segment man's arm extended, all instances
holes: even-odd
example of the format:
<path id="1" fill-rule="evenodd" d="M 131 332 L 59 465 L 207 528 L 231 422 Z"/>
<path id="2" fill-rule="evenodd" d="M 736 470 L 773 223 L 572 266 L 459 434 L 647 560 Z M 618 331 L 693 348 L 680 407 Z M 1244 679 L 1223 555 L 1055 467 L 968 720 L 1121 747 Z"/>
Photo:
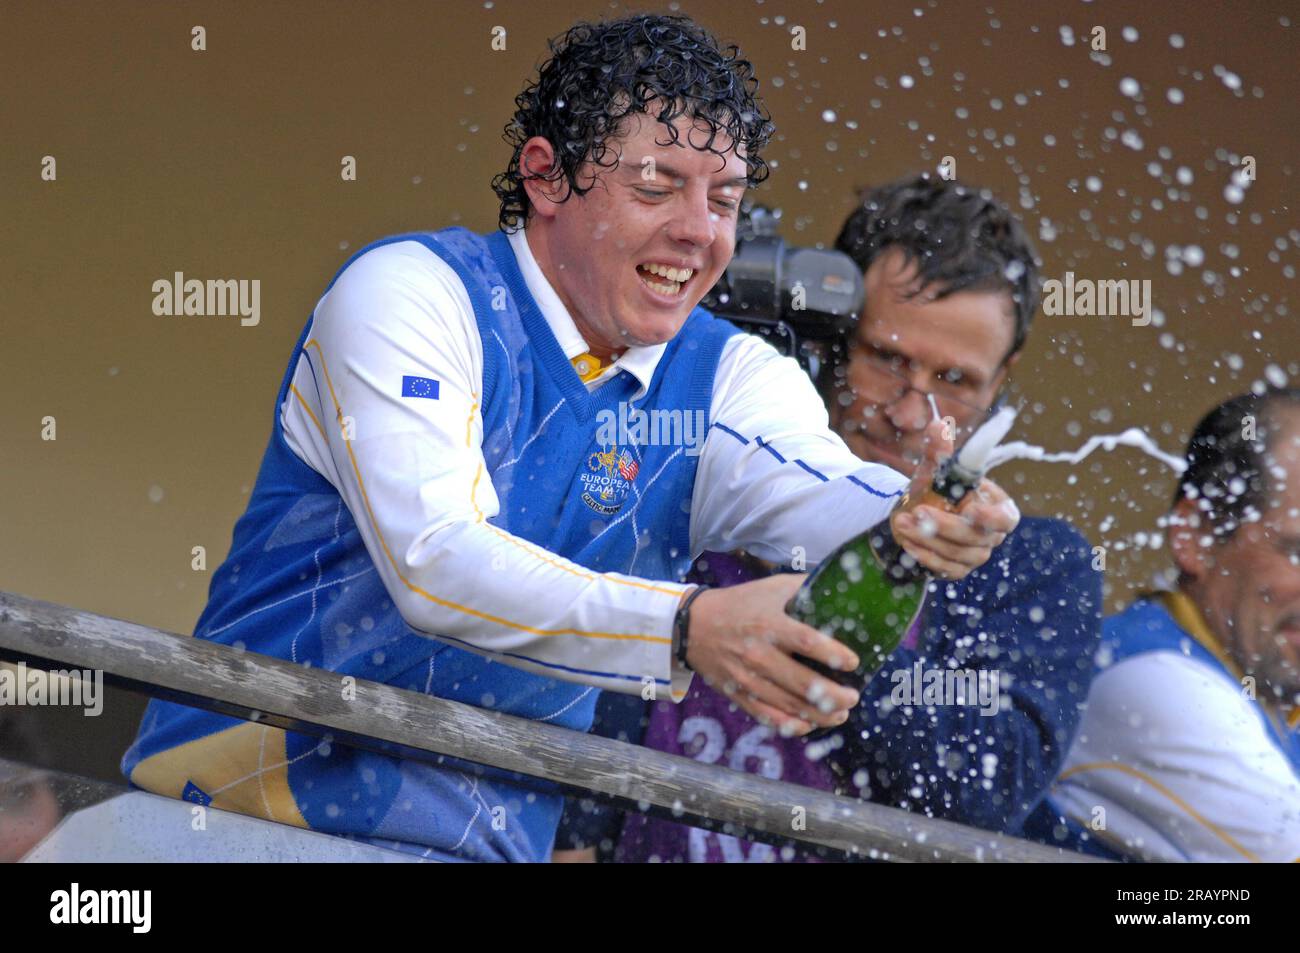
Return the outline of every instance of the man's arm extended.
<path id="1" fill-rule="evenodd" d="M 490 524 L 501 507 L 481 451 L 482 344 L 464 287 L 448 265 L 417 242 L 398 242 L 370 251 L 351 264 L 318 304 L 283 416 L 289 446 L 340 492 L 394 603 L 411 629 L 536 673 L 622 692 L 641 693 L 648 678 L 679 700 L 689 683 L 691 673 L 673 658 L 673 621 L 688 586 L 590 570 Z M 857 664 L 850 650 L 781 613 L 785 592 L 764 591 L 738 596 L 710 591 L 697 600 L 691 614 L 688 663 L 707 678 L 723 680 L 741 676 L 757 688 L 740 702 L 758 717 L 800 716 L 799 728 L 842 722 L 857 696 L 789 660 L 794 651 L 842 668 Z M 833 701 L 818 711 L 809 698 Z"/>
<path id="2" fill-rule="evenodd" d="M 888 467 L 858 460 L 828 424 L 828 414 L 810 379 L 797 363 L 754 335 L 737 335 L 729 340 L 721 357 L 710 414 L 710 430 L 702 450 L 692 508 L 691 532 L 693 555 L 706 550 L 725 552 L 742 549 L 777 564 L 811 568 L 841 543 L 883 521 L 906 491 L 908 479 Z"/>
<path id="3" fill-rule="evenodd" d="M 928 488 L 938 461 L 953 449 L 941 422 L 932 422 L 927 433 L 926 457 L 914 473 L 905 476 L 888 467 L 859 460 L 828 424 L 827 411 L 809 378 L 793 359 L 780 356 L 770 345 L 753 335 L 737 335 L 728 342 L 720 360 L 710 415 L 710 429 L 701 456 L 692 505 L 691 534 L 693 555 L 706 550 L 725 552 L 742 549 L 776 564 L 811 569 L 837 546 L 888 518 L 906 491 L 918 500 Z M 985 480 L 979 495 L 963 505 L 959 514 L 924 505 L 892 523 L 895 537 L 926 569 L 957 579 L 983 563 L 1019 521 L 1019 515 L 1006 493 L 991 480 Z"/>

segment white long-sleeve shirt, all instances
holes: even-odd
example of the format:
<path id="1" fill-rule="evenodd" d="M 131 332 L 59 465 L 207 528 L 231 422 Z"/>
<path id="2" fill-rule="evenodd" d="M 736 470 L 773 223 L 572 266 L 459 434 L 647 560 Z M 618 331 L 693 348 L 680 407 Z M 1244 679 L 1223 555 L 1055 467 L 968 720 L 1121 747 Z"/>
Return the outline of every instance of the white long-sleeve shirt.
<path id="1" fill-rule="evenodd" d="M 1104 668 L 1094 679 L 1078 734 L 1051 797 L 1058 807 L 1081 824 L 1101 826 L 1095 836 L 1130 855 L 1154 862 L 1300 861 L 1300 779 L 1274 734 L 1261 720 L 1257 704 L 1219 668 L 1194 655 L 1165 650 L 1137 654 Z M 1191 638 L 1218 647 L 1202 618 L 1185 596 L 1167 596 Z"/>
<path id="2" fill-rule="evenodd" d="M 344 499 L 394 603 L 411 629 L 543 674 L 624 692 L 639 692 L 642 678 L 670 681 L 674 700 L 683 696 L 691 676 L 672 659 L 670 630 L 684 584 L 594 572 L 486 523 L 500 508 L 481 450 L 483 343 L 465 286 L 451 267 L 421 243 L 403 240 L 372 249 L 349 266 L 319 302 L 280 417 L 291 451 L 333 485 Z M 720 356 L 690 510 L 690 552 L 744 550 L 777 562 L 805 559 L 810 568 L 838 544 L 885 519 L 907 480 L 887 467 L 858 460 L 828 425 L 827 412 L 803 369 L 756 336 L 735 335 Z M 522 228 L 509 238 L 529 291 L 570 361 L 588 347 L 532 255 Z M 591 391 L 623 369 L 647 388 L 666 345 L 631 348 L 586 387 Z M 408 374 L 439 381 L 439 400 L 403 400 L 392 385 Z"/>

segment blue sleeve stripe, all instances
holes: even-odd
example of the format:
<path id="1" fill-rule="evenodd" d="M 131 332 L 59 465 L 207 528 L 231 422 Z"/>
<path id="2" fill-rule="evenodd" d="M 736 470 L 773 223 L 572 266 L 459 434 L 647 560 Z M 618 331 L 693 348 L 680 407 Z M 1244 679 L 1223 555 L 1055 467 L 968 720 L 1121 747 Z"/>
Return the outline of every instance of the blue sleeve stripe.
<path id="1" fill-rule="evenodd" d="M 767 450 L 781 463 L 787 463 L 786 459 L 769 443 L 763 440 L 762 436 L 756 436 L 756 440 L 759 446 Z"/>
<path id="2" fill-rule="evenodd" d="M 639 684 L 643 683 L 643 676 L 612 673 L 578 668 L 548 662 L 518 653 L 506 652 L 497 652 L 448 635 L 439 634 L 438 638 L 477 650 L 476 654 L 486 652 L 493 656 L 517 659 L 547 668 L 580 675 L 591 676 L 614 680 L 623 680 Z M 658 685 L 670 686 L 668 680 L 655 678 L 654 682 Z"/>
<path id="3" fill-rule="evenodd" d="M 795 458 L 794 462 L 803 469 L 823 482 L 829 482 L 829 478 L 820 472 L 810 466 L 800 459 Z"/>
<path id="4" fill-rule="evenodd" d="M 864 489 L 875 496 L 886 499 L 896 497 L 903 495 L 904 490 L 898 490 L 891 493 L 885 493 L 874 488 L 864 482 L 855 476 L 849 475 L 848 480 Z"/>
<path id="5" fill-rule="evenodd" d="M 827 476 L 798 458 L 789 461 L 779 453 L 774 447 L 760 436 L 754 438 L 758 445 L 773 455 L 782 464 L 792 462 L 813 476 L 824 482 L 831 482 Z M 889 493 L 876 489 L 854 475 L 848 475 L 848 480 L 874 496 L 884 499 L 888 499 L 902 496 L 904 492 L 902 489 Z M 751 441 L 739 433 L 715 421 L 712 426 L 730 435 L 736 439 L 743 445 L 748 445 Z"/>
<path id="6" fill-rule="evenodd" d="M 305 359 L 313 380 L 320 408 L 323 411 L 326 406 L 321 389 L 320 389 L 313 363 L 308 352 L 304 348 L 301 353 L 303 358 Z"/>
<path id="7" fill-rule="evenodd" d="M 730 435 L 739 441 L 743 445 L 748 445 L 750 441 L 739 433 L 719 423 L 716 422 L 711 425 Z"/>

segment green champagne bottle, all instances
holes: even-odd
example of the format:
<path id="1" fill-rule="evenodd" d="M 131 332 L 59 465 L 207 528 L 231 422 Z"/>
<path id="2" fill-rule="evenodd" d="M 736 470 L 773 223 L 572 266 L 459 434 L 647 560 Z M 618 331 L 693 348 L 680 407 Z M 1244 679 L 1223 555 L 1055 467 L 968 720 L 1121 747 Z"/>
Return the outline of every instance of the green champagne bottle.
<path id="1" fill-rule="evenodd" d="M 835 670 L 801 655 L 795 659 L 830 679 L 861 692 L 895 649 L 922 610 L 930 576 L 895 540 L 886 521 L 838 547 L 812 571 L 786 607 L 786 614 L 844 643 L 858 655 L 861 665 L 854 671 Z"/>
<path id="2" fill-rule="evenodd" d="M 900 642 L 922 611 L 931 575 L 894 540 L 888 519 L 838 547 L 813 570 L 785 608 L 788 615 L 841 641 L 858 655 L 861 663 L 855 671 L 836 671 L 801 655 L 795 659 L 834 681 L 862 691 Z M 927 491 L 916 501 L 903 500 L 900 510 L 923 504 L 955 511 L 981 481 L 989 454 L 1010 428 L 1016 413 L 1005 407 L 974 434 L 963 449 L 940 465 Z"/>

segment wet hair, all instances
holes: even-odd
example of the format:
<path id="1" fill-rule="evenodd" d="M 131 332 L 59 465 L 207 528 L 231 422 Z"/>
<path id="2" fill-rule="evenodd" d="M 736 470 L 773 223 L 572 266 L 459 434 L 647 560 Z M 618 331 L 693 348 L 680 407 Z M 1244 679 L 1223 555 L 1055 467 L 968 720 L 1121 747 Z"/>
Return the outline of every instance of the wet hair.
<path id="1" fill-rule="evenodd" d="M 493 178 L 492 187 L 500 199 L 499 226 L 509 232 L 526 222 L 530 206 L 523 182 L 532 176 L 552 182 L 566 180 L 569 194 L 585 195 L 594 183 L 581 184 L 577 174 L 587 160 L 603 170 L 618 164 L 607 142 L 621 132 L 624 119 L 633 113 L 649 113 L 648 103 L 659 100 L 657 120 L 665 125 L 671 143 L 680 138 L 670 123 L 680 116 L 704 121 L 711 132 L 698 147 L 722 157 L 742 145 L 750 187 L 766 180 L 769 169 L 761 154 L 775 129 L 756 91 L 758 84 L 751 62 L 740 57 L 737 46 L 720 47 L 718 39 L 687 17 L 680 16 L 639 15 L 601 23 L 580 22 L 548 43 L 552 55 L 540 66 L 538 75 L 516 98 L 516 111 L 503 136 L 515 149 L 506 171 Z M 523 143 L 535 136 L 545 137 L 555 149 L 555 163 L 545 171 L 520 172 Z M 720 133 L 732 140 L 723 150 L 714 145 Z M 690 145 L 700 142 L 692 132 Z"/>
<path id="2" fill-rule="evenodd" d="M 879 256 L 892 247 L 900 250 L 908 262 L 917 264 L 920 283 L 914 294 L 931 288 L 940 298 L 963 291 L 1009 291 L 1015 308 L 1013 343 L 1004 360 L 1019 351 L 1024 345 L 1039 298 L 1039 260 L 1021 224 L 989 191 L 974 189 L 925 173 L 877 187 L 861 189 L 859 205 L 845 221 L 834 247 L 850 256 L 864 273 Z"/>
<path id="3" fill-rule="evenodd" d="M 1219 538 L 1228 539 L 1244 522 L 1256 520 L 1264 513 L 1270 487 L 1268 460 L 1271 439 L 1281 427 L 1276 412 L 1283 404 L 1300 408 L 1300 388 L 1270 388 L 1260 393 L 1250 393 L 1234 397 L 1218 405 L 1203 417 L 1197 425 L 1186 449 L 1187 469 L 1181 477 L 1173 501 L 1175 505 L 1186 499 L 1197 500 L 1200 512 L 1208 518 Z"/>

